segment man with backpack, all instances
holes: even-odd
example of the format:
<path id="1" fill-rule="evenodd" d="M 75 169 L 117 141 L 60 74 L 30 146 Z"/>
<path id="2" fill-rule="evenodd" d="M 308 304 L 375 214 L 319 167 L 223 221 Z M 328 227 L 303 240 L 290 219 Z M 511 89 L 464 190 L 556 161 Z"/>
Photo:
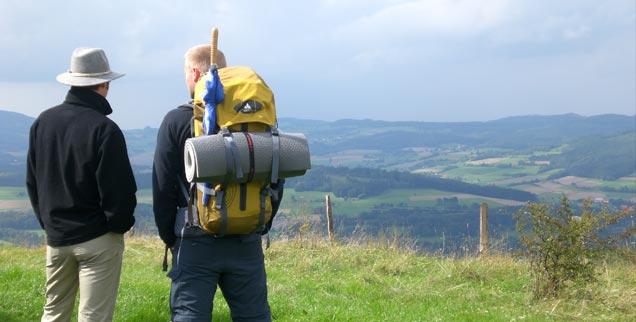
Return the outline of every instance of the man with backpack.
<path id="1" fill-rule="evenodd" d="M 41 113 L 31 126 L 27 159 L 26 185 L 32 206 L 41 226 L 45 230 L 47 243 L 46 260 L 46 302 L 41 321 L 70 321 L 74 308 L 77 291 L 80 290 L 78 321 L 112 321 L 119 285 L 124 247 L 124 233 L 132 227 L 135 221 L 133 214 L 136 206 L 136 184 L 129 161 L 124 137 L 119 127 L 106 116 L 113 111 L 106 98 L 110 82 L 125 75 L 111 71 L 104 50 L 96 48 L 78 48 L 73 51 L 69 70 L 56 76 L 59 83 L 71 86 L 63 103 Z"/>
<path id="2" fill-rule="evenodd" d="M 197 226 L 197 222 L 192 226 L 175 229 L 175 222 L 181 221 L 190 201 L 190 185 L 185 178 L 184 153 L 185 140 L 193 136 L 193 106 L 189 102 L 167 113 L 159 129 L 153 167 L 153 207 L 157 228 L 161 238 L 172 253 L 172 267 L 168 275 L 172 280 L 170 300 L 171 314 L 173 322 L 194 321 L 211 321 L 214 295 L 218 284 L 229 306 L 233 321 L 272 321 L 267 296 L 266 274 L 261 239 L 262 231 L 256 231 L 250 234 L 216 235 L 207 233 Z M 191 98 L 193 98 L 196 84 L 210 68 L 210 45 L 199 45 L 191 48 L 185 53 L 185 81 Z M 223 54 L 219 51 L 217 62 L 217 68 L 227 67 Z M 279 197 L 271 207 L 277 209 L 280 202 Z"/>

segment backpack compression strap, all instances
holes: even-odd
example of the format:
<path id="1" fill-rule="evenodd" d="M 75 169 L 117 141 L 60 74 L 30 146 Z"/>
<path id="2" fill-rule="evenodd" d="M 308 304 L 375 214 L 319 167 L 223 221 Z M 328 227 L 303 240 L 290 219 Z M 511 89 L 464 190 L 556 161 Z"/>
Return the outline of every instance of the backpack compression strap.
<path id="1" fill-rule="evenodd" d="M 276 183 L 278 180 L 279 171 L 280 151 L 280 143 L 279 132 L 276 127 L 271 126 L 269 127 L 272 137 L 272 164 L 271 183 Z"/>
<path id="2" fill-rule="evenodd" d="M 225 145 L 227 173 L 228 177 L 231 173 L 235 173 L 237 179 L 243 178 L 243 171 L 242 167 L 240 163 L 240 157 L 236 143 L 233 138 L 232 134 L 227 127 L 222 127 L 219 132 L 223 135 Z"/>

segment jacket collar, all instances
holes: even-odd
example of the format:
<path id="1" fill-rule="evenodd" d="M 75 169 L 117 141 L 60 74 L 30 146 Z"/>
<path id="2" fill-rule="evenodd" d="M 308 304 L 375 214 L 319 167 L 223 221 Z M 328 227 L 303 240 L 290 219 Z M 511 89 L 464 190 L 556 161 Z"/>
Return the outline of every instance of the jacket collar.
<path id="1" fill-rule="evenodd" d="M 186 108 L 193 109 L 194 100 L 190 100 L 186 103 L 182 104 L 177 108 Z"/>
<path id="2" fill-rule="evenodd" d="M 71 87 L 67 94 L 64 104 L 69 104 L 78 105 L 96 110 L 104 115 L 108 115 L 112 113 L 112 109 L 109 103 L 106 98 L 92 90 L 87 89 L 79 87 Z"/>

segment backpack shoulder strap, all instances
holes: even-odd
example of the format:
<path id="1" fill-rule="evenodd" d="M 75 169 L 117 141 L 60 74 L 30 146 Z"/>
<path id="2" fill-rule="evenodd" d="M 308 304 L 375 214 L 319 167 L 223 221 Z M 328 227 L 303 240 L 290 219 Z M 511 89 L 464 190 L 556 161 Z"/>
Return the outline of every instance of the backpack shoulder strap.
<path id="1" fill-rule="evenodd" d="M 192 189 L 188 190 L 185 185 L 181 179 L 182 178 L 178 178 L 179 180 L 179 189 L 184 197 L 188 204 L 187 216 L 187 220 L 186 224 L 191 226 L 195 225 L 193 213 L 193 203 L 195 192 L 193 192 L 197 190 Z"/>

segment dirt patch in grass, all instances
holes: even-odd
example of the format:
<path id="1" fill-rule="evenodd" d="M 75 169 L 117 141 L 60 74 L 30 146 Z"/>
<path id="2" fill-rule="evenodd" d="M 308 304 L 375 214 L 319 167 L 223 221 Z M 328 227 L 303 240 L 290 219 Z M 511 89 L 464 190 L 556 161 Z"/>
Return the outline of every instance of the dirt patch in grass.
<path id="1" fill-rule="evenodd" d="M 490 165 L 495 164 L 499 162 L 504 160 L 506 158 L 487 158 L 485 159 L 469 161 L 465 162 L 466 164 L 473 165 Z"/>

